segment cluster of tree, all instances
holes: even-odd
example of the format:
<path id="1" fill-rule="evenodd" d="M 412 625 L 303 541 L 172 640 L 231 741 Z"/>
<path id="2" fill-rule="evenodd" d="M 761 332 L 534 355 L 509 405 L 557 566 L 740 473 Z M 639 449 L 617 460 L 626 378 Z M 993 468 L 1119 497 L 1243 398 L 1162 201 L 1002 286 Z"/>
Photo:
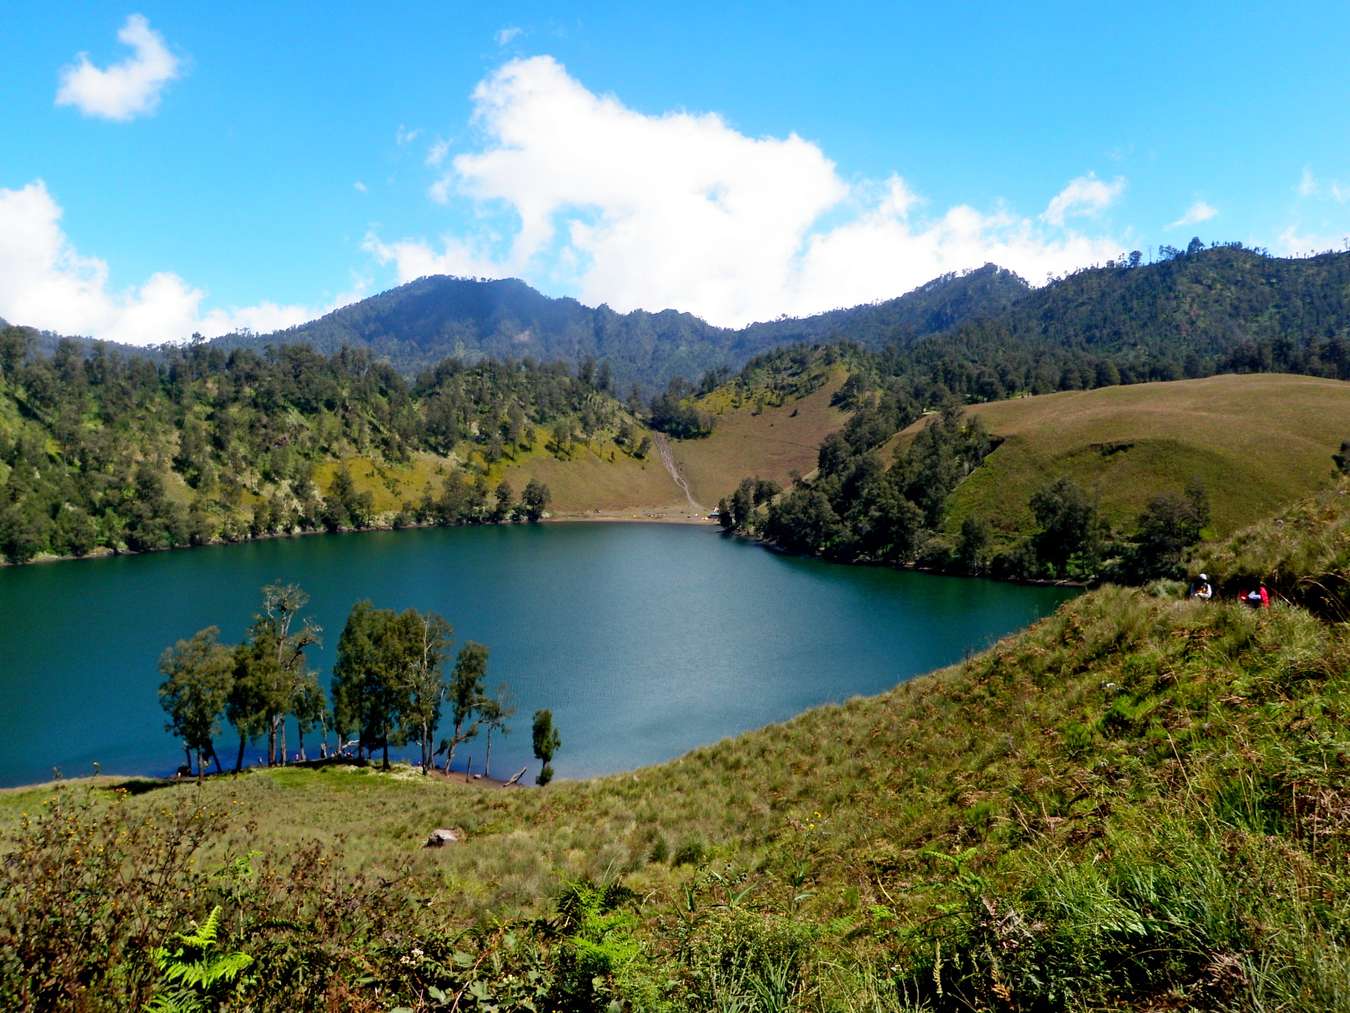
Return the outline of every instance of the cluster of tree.
<path id="1" fill-rule="evenodd" d="M 914 403 L 887 397 L 856 412 L 845 429 L 825 439 L 819 451 L 817 476 L 782 494 L 773 483 L 745 478 L 732 496 L 719 502 L 719 518 L 724 528 L 758 536 L 791 551 L 850 562 L 876 562 L 1003 577 L 1090 580 L 1105 576 L 1133 581 L 1176 573 L 1184 549 L 1198 541 L 1209 520 L 1209 503 L 1204 489 L 1193 484 L 1182 494 L 1166 492 L 1154 497 L 1128 532 L 1112 532 L 1092 497 L 1069 479 L 1060 478 L 1036 492 L 1029 504 L 1038 526 L 1032 535 L 995 553 L 993 532 L 986 518 L 967 517 L 954 540 L 945 533 L 950 495 L 996 446 L 978 419 L 964 417 L 959 406 L 949 402 L 885 467 L 877 449 L 914 410 Z"/>
<path id="2" fill-rule="evenodd" d="M 680 438 L 697 438 L 709 435 L 712 431 L 714 423 L 711 415 L 700 410 L 691 403 L 693 388 L 686 380 L 678 379 L 671 381 L 665 392 L 652 399 L 647 422 L 652 429 Z"/>
<path id="3" fill-rule="evenodd" d="M 98 547 L 143 551 L 304 530 L 361 529 L 379 522 L 370 490 L 359 490 L 346 466 L 338 468 L 326 491 L 315 481 L 322 465 L 361 456 L 378 469 L 408 462 L 415 453 L 458 454 L 468 462 L 446 484 L 450 501 L 463 486 L 465 503 L 421 509 L 421 523 L 469 523 L 540 518 L 549 496 L 537 483 L 504 511 L 499 487 L 496 504 L 481 505 L 477 492 L 493 462 L 535 444 L 537 426 L 550 425 L 559 454 L 600 433 L 627 429 L 630 454 L 642 449 L 629 414 L 597 385 L 602 369 L 586 380 L 557 365 L 544 367 L 530 362 L 443 363 L 409 384 L 389 367 L 348 349 L 326 358 L 300 345 L 228 353 L 208 343 L 162 349 L 157 359 L 122 355 L 106 346 L 60 342 L 50 357 L 38 352 L 32 331 L 12 327 L 0 332 L 0 555 L 20 563 L 43 551 L 80 557 Z M 418 506 L 410 504 L 398 522 L 409 523 Z"/>
<path id="4" fill-rule="evenodd" d="M 484 773 L 489 776 L 493 733 L 506 734 L 515 711 L 507 686 L 487 691 L 488 648 L 470 641 L 459 650 L 448 678 L 444 669 L 450 658 L 454 632 L 444 618 L 432 612 L 383 610 L 364 600 L 353 607 L 342 631 L 332 678 L 330 706 L 307 662 L 307 650 L 320 642 L 321 628 L 300 615 L 309 599 L 298 586 L 278 584 L 263 587 L 263 600 L 244 641 L 234 646 L 220 643 L 218 626 L 208 627 L 166 649 L 158 663 L 164 679 L 159 691 L 168 730 L 183 741 L 189 772 L 195 767 L 200 781 L 210 760 L 223 769 L 213 744 L 227 723 L 239 737 L 234 772 L 242 770 L 248 743 L 266 737 L 266 765 L 287 763 L 287 726 L 293 720 L 299 734 L 298 755 L 305 758 L 304 736 L 317 729 L 321 734 L 321 755 L 330 755 L 329 736 L 334 735 L 331 756 L 353 749 L 358 760 L 381 753 L 383 768 L 389 769 L 389 747 L 417 743 L 424 774 L 441 758 L 447 772 L 459 747 L 485 732 Z M 543 763 L 536 783 L 546 784 L 552 777 L 551 759 L 561 743 L 548 709 L 534 714 L 534 753 Z M 448 704 L 449 734 L 434 745 Z"/>
<path id="5" fill-rule="evenodd" d="M 940 526 L 947 497 L 959 481 L 981 462 L 993 444 L 978 420 L 964 420 L 959 407 L 949 406 L 918 434 L 911 446 L 897 453 L 887 468 L 876 449 L 893 422 L 876 420 L 878 409 L 857 413 L 842 432 L 830 435 L 819 448 L 817 476 L 810 484 L 801 482 L 777 499 L 772 490 L 743 483 L 729 505 L 734 528 L 758 534 L 787 549 L 841 560 L 901 563 L 912 561 L 926 534 Z"/>

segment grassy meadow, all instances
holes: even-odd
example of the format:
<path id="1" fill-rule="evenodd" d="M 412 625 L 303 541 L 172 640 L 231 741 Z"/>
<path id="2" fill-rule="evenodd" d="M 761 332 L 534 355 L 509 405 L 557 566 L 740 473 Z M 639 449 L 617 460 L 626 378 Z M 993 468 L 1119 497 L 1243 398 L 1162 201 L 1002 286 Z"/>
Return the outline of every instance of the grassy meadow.
<path id="1" fill-rule="evenodd" d="M 1331 454 L 1350 434 L 1350 383 L 1293 375 L 1219 375 L 1204 379 L 1110 387 L 1029 397 L 972 406 L 967 411 L 1003 442 L 953 493 L 947 524 L 954 533 L 968 515 L 982 516 L 1004 536 L 1025 534 L 1035 527 L 1027 501 L 1049 478 L 1066 475 L 1097 496 L 1104 515 L 1114 524 L 1127 525 L 1160 490 L 1180 491 L 1194 477 L 1210 494 L 1213 533 L 1223 536 L 1267 516 L 1331 481 Z M 887 461 L 895 446 L 907 443 L 925 422 L 921 421 L 895 437 L 882 452 Z"/>
<path id="2" fill-rule="evenodd" d="M 280 961 L 274 906 L 306 906 L 291 884 L 324 875 L 313 917 L 332 927 L 322 939 L 288 928 L 283 952 L 304 952 L 314 979 L 277 997 L 259 980 L 254 1008 L 318 1008 L 338 994 L 360 1009 L 416 1008 L 459 1009 L 959 1010 L 978 1009 L 1350 1009 L 1350 739 L 1350 627 L 1326 605 L 1350 606 L 1349 495 L 1346 484 L 1205 552 L 1216 570 L 1261 572 L 1277 595 L 1270 611 L 1182 600 L 1179 586 L 1097 589 L 960 665 L 631 773 L 518 791 L 361 769 L 279 770 L 180 785 L 77 783 L 0 794 L 0 821 L 12 856 L 0 894 L 0 938 L 24 939 L 3 916 L 29 869 L 44 866 L 34 835 L 69 854 L 112 812 L 113 827 L 166 826 L 195 806 L 222 814 L 191 866 L 219 870 L 225 857 L 257 853 L 268 897 L 231 893 L 206 874 L 165 910 L 180 918 L 215 901 L 239 924 L 229 944 Z M 133 890 L 157 868 L 129 854 L 119 868 L 120 888 Z M 442 850 L 421 849 L 427 831 L 440 826 L 462 829 L 465 841 Z M 527 1006 L 516 989 L 528 968 L 539 991 Z M 389 916 L 359 921 L 372 904 Z"/>

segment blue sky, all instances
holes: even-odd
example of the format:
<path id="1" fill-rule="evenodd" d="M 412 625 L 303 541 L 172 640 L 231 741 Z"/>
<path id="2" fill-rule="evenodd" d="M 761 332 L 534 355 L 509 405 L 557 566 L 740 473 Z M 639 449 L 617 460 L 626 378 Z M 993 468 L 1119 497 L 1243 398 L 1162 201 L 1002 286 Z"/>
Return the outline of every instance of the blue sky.
<path id="1" fill-rule="evenodd" d="M 0 317 L 59 330 L 147 342 L 244 326 L 267 331 L 428 272 L 521 276 L 546 292 L 626 308 L 676 306 L 728 324 L 894 296 L 937 274 L 995 260 L 1037 282 L 1124 251 L 1202 239 L 1240 240 L 1286 254 L 1342 246 L 1350 230 L 1350 9 L 1343 4 L 1247 5 L 1007 5 L 713 4 L 586 6 L 433 3 L 337 9 L 338 5 L 42 4 L 7 4 L 0 61 Z"/>

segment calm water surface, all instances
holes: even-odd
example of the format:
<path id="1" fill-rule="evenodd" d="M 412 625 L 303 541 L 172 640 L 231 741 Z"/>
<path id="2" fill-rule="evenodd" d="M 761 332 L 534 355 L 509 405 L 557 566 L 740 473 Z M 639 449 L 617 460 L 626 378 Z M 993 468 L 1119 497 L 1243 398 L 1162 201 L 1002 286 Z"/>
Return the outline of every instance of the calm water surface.
<path id="1" fill-rule="evenodd" d="M 359 597 L 385 608 L 435 610 L 453 623 L 457 645 L 470 638 L 490 646 L 489 685 L 507 682 L 519 707 L 509 737 L 493 740 L 493 772 L 511 772 L 530 762 L 530 714 L 550 706 L 564 741 L 554 765 L 560 778 L 611 772 L 671 758 L 698 745 L 791 716 L 813 705 L 871 693 L 955 660 L 1048 613 L 1071 592 L 831 564 L 775 554 L 704 527 L 639 524 L 571 524 L 528 527 L 426 530 L 277 540 L 226 547 L 0 570 L 0 786 L 46 780 L 57 766 L 67 777 L 90 773 L 95 760 L 109 773 L 165 773 L 181 762 L 182 751 L 166 732 L 157 697 L 157 660 L 165 645 L 215 623 L 230 642 L 241 638 L 267 581 L 297 582 L 311 594 L 310 613 L 325 627 L 324 647 L 310 661 L 326 684 L 346 612 Z M 236 753 L 227 733 L 219 751 L 228 765 Z M 463 749 L 481 767 L 481 742 Z"/>

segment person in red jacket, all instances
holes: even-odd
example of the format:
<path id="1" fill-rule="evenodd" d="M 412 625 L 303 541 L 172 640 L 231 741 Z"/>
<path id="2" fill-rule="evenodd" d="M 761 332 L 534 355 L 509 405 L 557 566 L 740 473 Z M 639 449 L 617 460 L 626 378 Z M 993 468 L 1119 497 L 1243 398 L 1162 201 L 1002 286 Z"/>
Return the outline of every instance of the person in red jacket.
<path id="1" fill-rule="evenodd" d="M 1259 587 L 1259 595 L 1261 604 L 1260 608 L 1267 609 L 1270 607 L 1270 597 L 1266 586 L 1262 583 Z"/>

